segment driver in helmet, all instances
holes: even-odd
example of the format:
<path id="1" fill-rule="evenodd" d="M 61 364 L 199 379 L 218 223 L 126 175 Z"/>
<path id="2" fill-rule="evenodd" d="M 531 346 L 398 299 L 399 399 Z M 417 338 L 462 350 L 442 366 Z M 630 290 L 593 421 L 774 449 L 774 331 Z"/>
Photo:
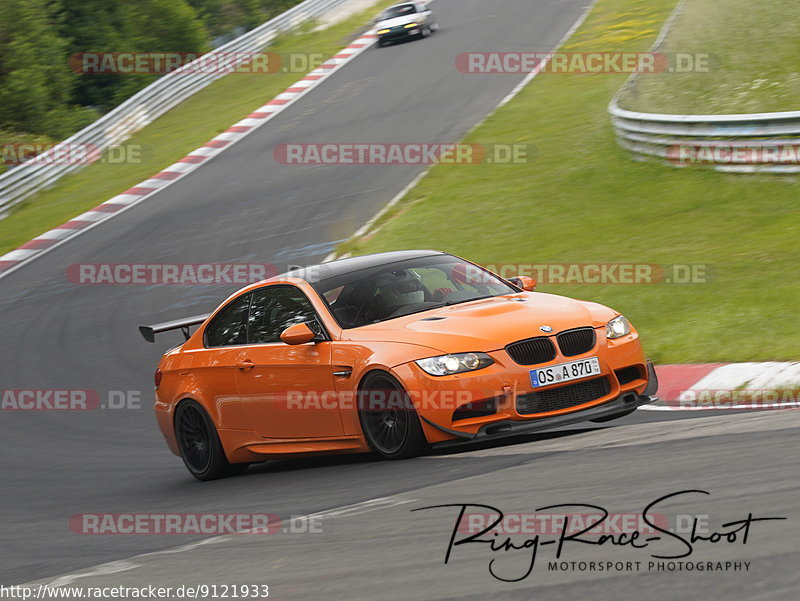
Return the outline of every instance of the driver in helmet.
<path id="1" fill-rule="evenodd" d="M 375 299 L 380 317 L 386 319 L 403 307 L 425 302 L 425 291 L 421 277 L 412 270 L 397 270 L 379 275 L 375 284 Z"/>

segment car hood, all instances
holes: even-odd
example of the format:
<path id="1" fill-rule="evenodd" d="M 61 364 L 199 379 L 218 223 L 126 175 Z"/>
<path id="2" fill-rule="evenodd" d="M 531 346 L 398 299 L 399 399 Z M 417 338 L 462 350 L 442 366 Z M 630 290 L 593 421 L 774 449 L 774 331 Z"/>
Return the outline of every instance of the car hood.
<path id="1" fill-rule="evenodd" d="M 420 17 L 418 13 L 415 13 L 381 21 L 376 24 L 377 29 L 396 27 L 405 25 L 409 23 L 417 22 Z"/>
<path id="2" fill-rule="evenodd" d="M 604 306 L 555 295 L 540 293 L 524 293 L 515 295 L 497 297 L 445 307 L 344 331 L 342 338 L 355 341 L 391 341 L 420 345 L 445 353 L 477 351 L 487 352 L 500 349 L 513 342 L 531 337 L 548 335 L 540 328 L 550 326 L 553 334 L 577 327 L 601 327 L 618 313 Z"/>

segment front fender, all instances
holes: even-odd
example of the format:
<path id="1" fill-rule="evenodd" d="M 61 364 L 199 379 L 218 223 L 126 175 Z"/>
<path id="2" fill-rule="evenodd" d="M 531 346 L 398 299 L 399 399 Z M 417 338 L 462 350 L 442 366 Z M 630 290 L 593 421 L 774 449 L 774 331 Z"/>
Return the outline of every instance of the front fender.
<path id="1" fill-rule="evenodd" d="M 387 372 L 405 384 L 399 370 L 402 366 L 419 359 L 443 354 L 440 350 L 414 344 L 390 342 L 375 342 L 363 343 L 352 341 L 340 341 L 335 345 L 332 355 L 333 372 L 349 372 L 349 377 L 335 377 L 336 392 L 339 399 L 345 435 L 357 435 L 361 433 L 356 397 L 360 383 L 369 372 L 378 370 Z"/>

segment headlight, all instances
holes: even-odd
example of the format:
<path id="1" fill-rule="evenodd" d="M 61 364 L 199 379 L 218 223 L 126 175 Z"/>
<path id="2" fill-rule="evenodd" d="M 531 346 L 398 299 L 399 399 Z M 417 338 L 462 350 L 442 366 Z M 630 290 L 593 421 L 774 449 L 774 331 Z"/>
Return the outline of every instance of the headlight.
<path id="1" fill-rule="evenodd" d="M 382 34 L 389 33 L 390 29 L 382 29 L 377 32 L 378 34 Z"/>
<path id="2" fill-rule="evenodd" d="M 418 360 L 414 362 L 429 375 L 440 376 L 478 370 L 488 366 L 494 363 L 493 359 L 484 353 L 460 353 L 440 356 Z"/>
<path id="3" fill-rule="evenodd" d="M 410 23 L 403 26 L 406 28 L 412 28 L 420 26 L 416 23 Z"/>
<path id="4" fill-rule="evenodd" d="M 607 339 L 616 339 L 631 333 L 631 326 L 627 319 L 621 315 L 609 321 L 606 325 L 606 335 Z"/>

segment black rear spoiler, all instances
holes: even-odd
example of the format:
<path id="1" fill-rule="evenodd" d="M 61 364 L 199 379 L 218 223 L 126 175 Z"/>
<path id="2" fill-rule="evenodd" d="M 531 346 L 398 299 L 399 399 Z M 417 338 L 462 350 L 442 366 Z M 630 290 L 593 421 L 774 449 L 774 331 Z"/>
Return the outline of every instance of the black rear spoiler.
<path id="1" fill-rule="evenodd" d="M 179 329 L 181 329 L 187 341 L 190 335 L 189 327 L 201 324 L 211 315 L 209 313 L 192 317 L 174 320 L 153 325 L 147 325 L 139 326 L 139 330 L 145 340 L 151 343 L 155 343 L 155 335 L 164 332 Z"/>

